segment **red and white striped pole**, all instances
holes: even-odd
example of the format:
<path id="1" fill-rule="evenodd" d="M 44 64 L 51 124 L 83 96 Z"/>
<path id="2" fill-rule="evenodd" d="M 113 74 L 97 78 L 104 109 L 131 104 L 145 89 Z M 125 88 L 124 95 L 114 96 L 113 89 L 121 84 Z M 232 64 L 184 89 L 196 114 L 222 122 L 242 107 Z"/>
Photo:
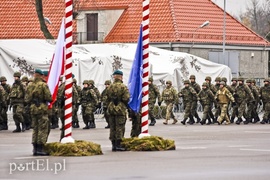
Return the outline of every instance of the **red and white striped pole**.
<path id="1" fill-rule="evenodd" d="M 150 136 L 148 133 L 148 112 L 149 106 L 148 108 L 149 89 L 148 79 L 149 77 L 149 32 L 149 0 L 143 0 L 143 23 L 142 21 L 143 27 L 143 33 L 142 31 L 143 39 L 143 81 L 142 90 L 143 94 L 142 101 L 142 124 L 141 133 L 139 137 Z"/>
<path id="2" fill-rule="evenodd" d="M 73 5 L 72 0 L 65 0 L 65 41 L 66 39 L 65 46 L 65 80 L 66 78 L 65 85 L 65 97 L 66 95 L 65 102 L 65 113 L 64 120 L 65 118 L 64 127 L 64 137 L 61 141 L 62 143 L 73 142 L 75 140 L 71 137 L 72 133 L 72 19 L 73 19 L 72 15 L 73 9 Z"/>

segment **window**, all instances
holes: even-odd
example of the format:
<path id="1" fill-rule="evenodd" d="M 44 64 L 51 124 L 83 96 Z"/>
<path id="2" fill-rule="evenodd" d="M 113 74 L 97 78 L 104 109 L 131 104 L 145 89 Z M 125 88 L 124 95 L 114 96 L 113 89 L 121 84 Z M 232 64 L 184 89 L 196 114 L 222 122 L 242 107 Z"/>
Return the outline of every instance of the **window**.
<path id="1" fill-rule="evenodd" d="M 85 15 L 87 16 L 87 41 L 97 41 L 98 39 L 98 14 L 96 13 L 91 13 L 93 14 L 89 14 Z"/>

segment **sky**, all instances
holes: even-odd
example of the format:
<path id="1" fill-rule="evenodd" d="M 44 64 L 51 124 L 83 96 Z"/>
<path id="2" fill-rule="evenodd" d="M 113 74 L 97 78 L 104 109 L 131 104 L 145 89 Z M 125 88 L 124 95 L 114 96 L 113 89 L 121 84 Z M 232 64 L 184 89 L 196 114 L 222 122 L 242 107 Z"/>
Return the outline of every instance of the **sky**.
<path id="1" fill-rule="evenodd" d="M 230 14 L 234 16 L 237 16 L 238 17 L 241 12 L 245 12 L 245 10 L 248 6 L 250 4 L 250 0 L 226 0 L 226 11 Z M 213 0 L 211 1 L 215 3 L 223 9 L 224 5 L 224 0 Z M 258 1 L 262 2 L 265 0 L 260 0 Z"/>

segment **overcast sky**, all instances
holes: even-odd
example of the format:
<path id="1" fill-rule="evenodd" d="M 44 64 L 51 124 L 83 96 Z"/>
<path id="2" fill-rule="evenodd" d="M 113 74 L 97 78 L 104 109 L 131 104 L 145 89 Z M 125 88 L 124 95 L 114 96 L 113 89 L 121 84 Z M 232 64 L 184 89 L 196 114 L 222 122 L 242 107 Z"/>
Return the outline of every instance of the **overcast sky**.
<path id="1" fill-rule="evenodd" d="M 250 3 L 250 0 L 226 0 L 226 11 L 231 14 L 231 15 L 236 16 L 238 17 L 241 12 L 245 12 L 245 10 Z M 213 0 L 211 1 L 215 3 L 219 6 L 222 7 L 223 10 L 224 4 L 224 0 Z M 258 1 L 262 2 L 265 0 L 260 0 Z"/>

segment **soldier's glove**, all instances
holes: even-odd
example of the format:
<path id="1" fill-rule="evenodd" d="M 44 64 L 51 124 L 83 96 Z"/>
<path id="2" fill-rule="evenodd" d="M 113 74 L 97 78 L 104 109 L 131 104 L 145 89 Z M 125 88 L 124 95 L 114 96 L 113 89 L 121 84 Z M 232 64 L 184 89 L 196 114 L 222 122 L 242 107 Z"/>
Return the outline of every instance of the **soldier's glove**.
<path id="1" fill-rule="evenodd" d="M 236 106 L 236 102 L 232 102 L 232 107 Z"/>
<path id="2" fill-rule="evenodd" d="M 161 106 L 161 103 L 163 102 L 158 102 L 158 106 Z"/>

